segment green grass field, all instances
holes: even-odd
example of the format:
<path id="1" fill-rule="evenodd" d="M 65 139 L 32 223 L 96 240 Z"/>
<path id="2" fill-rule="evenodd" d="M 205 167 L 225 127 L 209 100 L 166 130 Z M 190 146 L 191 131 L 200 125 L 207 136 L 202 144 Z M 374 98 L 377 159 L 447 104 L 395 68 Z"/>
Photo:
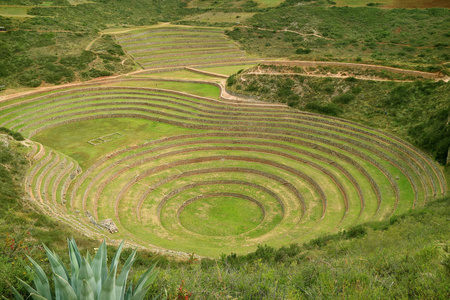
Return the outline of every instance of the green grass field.
<path id="1" fill-rule="evenodd" d="M 242 65 L 214 67 L 202 67 L 201 69 L 206 71 L 215 73 L 227 75 L 231 75 L 234 74 L 240 70 L 248 69 L 249 68 L 255 66 L 255 64 L 250 64 L 248 65 Z"/>
<path id="2" fill-rule="evenodd" d="M 210 76 L 193 72 L 192 72 L 188 70 L 180 70 L 178 71 L 159 72 L 155 73 L 147 73 L 144 75 L 138 75 L 141 77 L 146 76 L 144 77 L 165 78 L 171 79 L 170 78 L 190 80 L 203 80 L 216 81 L 217 77 Z"/>
<path id="3" fill-rule="evenodd" d="M 84 170 L 106 153 L 111 153 L 116 149 L 141 143 L 145 141 L 157 139 L 173 135 L 177 135 L 191 132 L 190 130 L 156 122 L 150 122 L 143 120 L 127 118 L 105 119 L 94 120 L 72 123 L 62 127 L 56 127 L 42 132 L 34 137 L 36 141 L 56 150 L 64 153 L 75 159 Z M 88 143 L 90 140 L 116 132 L 122 133 L 122 138 L 94 146 Z"/>
<path id="4" fill-rule="evenodd" d="M 255 204 L 244 199 L 229 197 L 212 196 L 209 198 L 199 200 L 187 206 L 180 214 L 180 222 L 183 227 L 192 232 L 204 235 L 217 236 L 226 236 L 235 235 L 247 232 L 255 228 L 262 221 L 263 215 L 261 209 Z"/>
<path id="5" fill-rule="evenodd" d="M 19 18 L 30 17 L 27 13 L 28 9 L 27 7 L 17 6 L 0 6 L 0 16 L 9 17 L 17 17 Z"/>
<path id="6" fill-rule="evenodd" d="M 220 94 L 220 89 L 216 86 L 206 84 L 186 82 L 181 82 L 159 81 L 158 80 L 152 81 L 145 81 L 145 79 L 141 81 L 139 76 L 132 76 L 137 80 L 135 81 L 125 82 L 110 84 L 116 86 L 124 86 L 148 88 L 154 88 L 165 89 L 183 92 L 205 97 L 215 98 L 219 98 Z"/>

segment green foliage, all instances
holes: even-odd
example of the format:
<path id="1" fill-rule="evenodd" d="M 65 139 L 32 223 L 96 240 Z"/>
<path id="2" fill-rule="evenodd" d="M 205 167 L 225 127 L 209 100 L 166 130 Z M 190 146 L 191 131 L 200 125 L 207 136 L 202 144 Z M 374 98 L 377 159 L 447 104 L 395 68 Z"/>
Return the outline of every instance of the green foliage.
<path id="1" fill-rule="evenodd" d="M 295 51 L 295 54 L 307 54 L 311 53 L 311 49 L 299 48 Z"/>
<path id="2" fill-rule="evenodd" d="M 121 46 L 115 42 L 115 41 L 111 35 L 105 35 L 100 38 L 100 39 L 96 41 L 92 48 L 95 52 L 100 53 L 111 56 L 119 56 L 124 55 L 124 52 Z"/>
<path id="3" fill-rule="evenodd" d="M 341 112 L 341 109 L 336 105 L 332 103 L 328 104 L 321 105 L 321 104 L 315 102 L 311 102 L 306 104 L 305 108 L 309 110 L 323 114 L 334 116 L 338 116 Z"/>
<path id="4" fill-rule="evenodd" d="M 412 96 L 412 94 L 410 90 L 409 90 L 407 86 L 398 86 L 391 90 L 388 97 L 385 101 L 385 105 L 388 107 L 398 107 L 407 104 Z"/>
<path id="5" fill-rule="evenodd" d="M 41 76 L 43 80 L 49 83 L 56 84 L 58 84 L 64 82 L 70 82 L 74 80 L 74 73 L 72 70 L 61 65 L 52 64 L 50 63 L 46 63 L 41 70 Z"/>
<path id="6" fill-rule="evenodd" d="M 131 284 L 127 287 L 127 279 L 131 268 L 135 260 L 136 250 L 132 252 L 124 264 L 120 273 L 116 278 L 118 265 L 124 242 L 119 246 L 108 269 L 107 262 L 107 252 L 105 240 L 100 246 L 96 254 L 92 259 L 88 251 L 86 257 L 82 257 L 74 239 L 68 239 L 70 266 L 70 274 L 57 254 L 49 249 L 44 245 L 45 252 L 50 263 L 54 280 L 55 289 L 55 293 L 51 292 L 50 281 L 41 266 L 29 256 L 28 258 L 32 265 L 34 288 L 21 279 L 20 282 L 27 290 L 33 298 L 40 296 L 39 299 L 73 299 L 100 299 L 108 300 L 113 299 L 136 300 L 144 298 L 151 286 L 157 274 L 154 270 L 155 266 L 147 270 L 139 279 L 137 284 L 134 289 Z M 23 297 L 14 289 L 15 299 L 23 299 Z"/>
<path id="7" fill-rule="evenodd" d="M 233 86 L 236 82 L 236 74 L 232 74 L 234 75 L 229 76 L 226 81 L 227 88 L 229 86 Z"/>
<path id="8" fill-rule="evenodd" d="M 83 248 L 93 246 L 92 241 L 62 224 L 55 221 L 31 208 L 29 202 L 22 202 L 24 195 L 23 179 L 28 163 L 24 155 L 28 150 L 22 143 L 10 140 L 8 147 L 0 143 L 0 261 L 2 271 L 0 275 L 0 294 L 9 300 L 14 298 L 10 285 L 15 286 L 20 294 L 24 295 L 28 292 L 20 284 L 17 278 L 21 278 L 30 284 L 33 276 L 26 271 L 30 264 L 26 255 L 32 255 L 36 261 L 42 262 L 42 267 L 46 272 L 50 270 L 50 266 L 45 263 L 46 259 L 44 250 L 40 243 L 52 244 L 59 251 L 63 246 L 59 237 L 70 235 L 76 236 Z"/>
<path id="9" fill-rule="evenodd" d="M 38 22 L 46 28 L 50 27 L 67 30 L 76 31 L 87 30 L 87 31 L 104 29 L 108 26 L 117 26 L 130 25 L 137 26 L 154 24 L 156 19 L 169 21 L 174 20 L 185 14 L 189 14 L 190 10 L 185 8 L 186 4 L 182 1 L 178 0 L 159 1 L 155 0 L 133 0 L 129 1 L 113 0 L 109 1 L 95 0 L 81 4 L 72 6 L 55 6 L 49 7 L 39 6 L 31 8 L 28 12 L 29 16 L 34 14 L 35 18 L 31 18 L 24 22 L 24 26 L 36 27 Z"/>
<path id="10" fill-rule="evenodd" d="M 430 152 L 436 157 L 436 160 L 442 164 L 446 163 L 448 152 L 450 148 L 450 126 L 449 122 L 450 118 L 450 105 L 447 105 L 447 107 L 436 111 L 431 115 L 429 119 L 423 121 L 413 126 L 409 129 L 408 134 L 413 137 L 416 144 Z"/>
<path id="11" fill-rule="evenodd" d="M 112 75 L 112 73 L 108 71 L 104 70 L 100 70 L 93 68 L 86 72 L 82 72 L 81 75 L 84 80 L 88 80 L 88 79 L 100 77 L 104 76 L 108 76 Z"/>
<path id="12" fill-rule="evenodd" d="M 88 64 L 93 61 L 96 57 L 96 56 L 93 52 L 89 51 L 84 51 L 78 56 L 65 56 L 60 59 L 60 63 L 65 66 L 67 67 L 71 67 L 77 70 L 82 70 L 88 68 Z"/>
<path id="13" fill-rule="evenodd" d="M 355 95 L 351 93 L 344 93 L 332 98 L 332 100 L 334 103 L 347 104 L 351 102 L 351 101 L 355 99 Z"/>
<path id="14" fill-rule="evenodd" d="M 24 138 L 20 132 L 12 131 L 9 129 L 5 127 L 0 127 L 0 133 L 5 133 L 11 136 L 17 141 L 23 141 L 24 139 Z"/>

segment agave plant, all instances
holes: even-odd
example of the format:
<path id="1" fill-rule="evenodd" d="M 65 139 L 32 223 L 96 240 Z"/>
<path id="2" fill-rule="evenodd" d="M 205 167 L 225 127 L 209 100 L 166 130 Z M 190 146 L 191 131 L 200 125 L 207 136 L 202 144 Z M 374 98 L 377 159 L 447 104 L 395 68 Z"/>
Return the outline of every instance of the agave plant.
<path id="1" fill-rule="evenodd" d="M 82 257 L 76 244 L 73 238 L 68 240 L 71 273 L 70 274 L 57 254 L 49 249 L 44 245 L 47 256 L 51 266 L 55 289 L 53 294 L 47 276 L 41 267 L 30 257 L 28 257 L 32 265 L 35 275 L 34 280 L 35 289 L 19 278 L 20 283 L 26 288 L 32 298 L 36 300 L 48 299 L 65 300 L 77 300 L 82 299 L 91 300 L 138 300 L 144 298 L 156 276 L 155 265 L 144 273 L 133 290 L 131 283 L 126 287 L 127 278 L 130 270 L 135 260 L 136 250 L 132 252 L 124 264 L 118 277 L 116 279 L 117 267 L 124 242 L 121 243 L 112 260 L 108 271 L 107 262 L 106 242 L 104 240 L 97 251 L 96 255 L 92 259 L 88 251 L 86 257 Z M 13 286 L 14 295 L 16 300 L 23 300 L 23 298 Z"/>

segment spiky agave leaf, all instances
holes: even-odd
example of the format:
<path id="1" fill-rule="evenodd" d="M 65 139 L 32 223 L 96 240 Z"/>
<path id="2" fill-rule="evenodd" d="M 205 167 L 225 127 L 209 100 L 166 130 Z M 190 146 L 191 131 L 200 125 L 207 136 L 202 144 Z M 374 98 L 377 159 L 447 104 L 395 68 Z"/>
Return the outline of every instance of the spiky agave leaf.
<path id="1" fill-rule="evenodd" d="M 12 286 L 11 286 L 13 291 L 14 297 L 15 300 L 24 300 L 23 296 Z M 3 296 L 2 295 L 3 299 L 7 299 Z"/>
<path id="2" fill-rule="evenodd" d="M 40 295 L 46 298 L 51 300 L 52 298 L 50 289 L 50 285 L 47 276 L 41 267 L 32 258 L 27 255 L 27 257 L 32 264 L 34 269 L 34 273 L 35 275 L 33 279 L 33 281 L 35 284 L 36 289 Z"/>
<path id="3" fill-rule="evenodd" d="M 78 298 L 74 290 L 67 280 L 66 280 L 57 274 L 54 274 L 55 284 L 55 288 L 57 292 L 57 300 L 61 299 L 62 300 L 78 300 Z"/>
<path id="4" fill-rule="evenodd" d="M 137 249 L 135 249 L 130 255 L 124 265 L 121 272 L 116 281 L 116 300 L 124 300 L 124 294 L 126 286 L 126 282 L 128 277 L 129 272 L 135 260 L 136 253 Z"/>
<path id="5" fill-rule="evenodd" d="M 124 295 L 124 296 L 123 300 L 130 300 L 132 296 L 133 291 L 132 286 L 131 284 L 130 284 Z"/>
<path id="6" fill-rule="evenodd" d="M 82 257 L 75 241 L 72 236 L 72 238 L 69 240 L 68 241 L 70 247 L 69 248 L 69 252 L 71 248 L 72 249 L 75 256 L 77 263 L 78 261 L 78 266 L 82 265 L 81 264 Z"/>
<path id="7" fill-rule="evenodd" d="M 97 286 L 97 291 L 93 291 L 99 294 L 108 274 L 107 273 L 107 261 L 106 244 L 104 240 L 98 249 L 97 252 L 92 261 L 91 266 Z"/>
<path id="8" fill-rule="evenodd" d="M 154 270 L 156 266 L 156 264 L 154 264 L 151 268 L 146 271 L 140 278 L 137 284 L 131 300 L 139 300 L 143 299 L 145 295 L 148 291 L 149 290 L 151 285 L 155 279 L 157 274 Z"/>
<path id="9" fill-rule="evenodd" d="M 112 259 L 109 271 L 110 272 L 116 268 L 118 268 L 117 267 L 122 250 L 124 243 L 125 240 L 123 240 L 119 246 Z"/>
<path id="10" fill-rule="evenodd" d="M 84 279 L 82 283 L 82 284 L 79 295 L 81 300 L 95 300 L 96 298 L 93 289 L 89 283 Z"/>
<path id="11" fill-rule="evenodd" d="M 64 280 L 68 281 L 69 277 L 67 270 L 61 260 L 57 255 L 57 254 L 51 251 L 47 246 L 43 245 L 45 250 L 52 269 L 53 273 L 58 275 L 62 277 Z"/>
<path id="12" fill-rule="evenodd" d="M 82 288 L 84 283 L 83 284 L 84 279 L 89 285 L 94 293 L 95 297 L 93 298 L 97 299 L 98 295 L 97 288 L 97 282 L 96 282 L 94 277 L 94 273 L 91 268 L 91 267 L 85 258 L 83 258 L 82 257 L 80 271 L 79 269 L 77 280 L 77 285 L 78 291 Z M 80 293 L 77 292 L 78 296 Z"/>
<path id="13" fill-rule="evenodd" d="M 31 295 L 35 294 L 35 295 L 39 294 L 38 291 L 33 288 L 25 282 L 19 278 L 17 278 L 19 281 Z M 34 296 L 33 299 L 36 299 Z"/>
<path id="14" fill-rule="evenodd" d="M 154 270 L 155 265 L 141 276 L 134 291 L 131 284 L 126 290 L 126 284 L 129 272 L 135 260 L 137 249 L 133 250 L 122 268 L 121 272 L 116 280 L 117 269 L 124 242 L 121 243 L 113 258 L 108 273 L 106 243 L 104 240 L 92 260 L 88 251 L 86 258 L 81 257 L 79 250 L 74 240 L 72 239 L 68 241 L 69 247 L 69 253 L 71 264 L 71 274 L 69 275 L 66 268 L 61 260 L 56 253 L 51 251 L 44 245 L 52 270 L 55 284 L 55 300 L 73 300 L 77 299 L 96 300 L 141 300 L 148 291 L 157 274 Z M 41 300 L 43 299 L 52 300 L 52 295 L 50 290 L 48 278 L 41 267 L 32 259 L 29 257 L 34 269 L 36 275 L 34 279 L 35 289 L 22 280 L 18 279 L 21 284 L 26 288 L 32 298 L 36 300 Z M 13 288 L 14 296 L 16 300 L 23 300 L 23 297 Z M 29 266 L 27 270 L 32 271 Z"/>
<path id="15" fill-rule="evenodd" d="M 39 300 L 48 300 L 48 299 L 40 295 L 34 294 L 29 295 L 34 298 L 32 299 Z"/>
<path id="16" fill-rule="evenodd" d="M 68 239 L 69 258 L 70 258 L 71 271 L 70 284 L 74 289 L 76 293 L 79 287 L 77 283 L 77 279 L 79 270 L 81 263 L 81 257 L 77 246 L 75 242 L 72 237 L 72 239 Z"/>
<path id="17" fill-rule="evenodd" d="M 112 300 L 116 298 L 115 293 L 115 270 L 112 271 L 114 272 L 110 272 L 105 282 L 101 288 L 101 291 L 98 298 L 100 300 Z"/>
<path id="18" fill-rule="evenodd" d="M 82 258 L 82 261 L 80 269 L 78 275 L 77 282 L 78 288 L 83 287 L 85 281 L 87 282 L 94 293 L 94 298 L 92 299 L 96 299 L 98 298 L 97 285 L 96 280 L 95 282 L 94 274 L 91 268 L 91 267 L 85 258 Z"/>

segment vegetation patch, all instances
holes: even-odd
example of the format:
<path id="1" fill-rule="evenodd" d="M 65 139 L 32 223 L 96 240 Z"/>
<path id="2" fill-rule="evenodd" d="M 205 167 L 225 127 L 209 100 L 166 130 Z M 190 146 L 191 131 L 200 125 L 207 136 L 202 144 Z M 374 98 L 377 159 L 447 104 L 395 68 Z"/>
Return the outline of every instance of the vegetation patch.
<path id="1" fill-rule="evenodd" d="M 296 5 L 297 1 L 287 1 L 278 7 L 265 12 L 256 14 L 244 24 L 227 32 L 231 38 L 243 45 L 244 49 L 253 54 L 269 57 L 288 57 L 299 60 L 334 61 L 345 61 L 350 62 L 359 61 L 431 71 L 433 67 L 446 70 L 445 66 L 437 64 L 446 62 L 449 43 L 449 38 L 444 25 L 449 10 L 445 9 L 419 10 L 383 9 L 371 7 L 328 7 L 328 3 L 324 1 L 305 2 L 309 5 Z"/>

